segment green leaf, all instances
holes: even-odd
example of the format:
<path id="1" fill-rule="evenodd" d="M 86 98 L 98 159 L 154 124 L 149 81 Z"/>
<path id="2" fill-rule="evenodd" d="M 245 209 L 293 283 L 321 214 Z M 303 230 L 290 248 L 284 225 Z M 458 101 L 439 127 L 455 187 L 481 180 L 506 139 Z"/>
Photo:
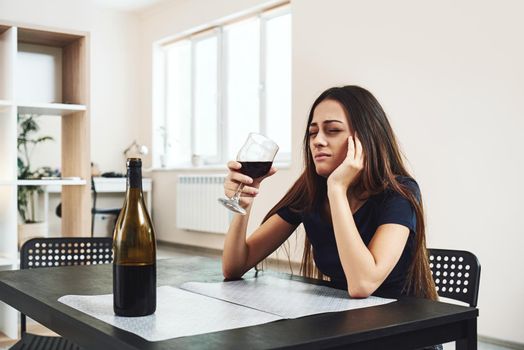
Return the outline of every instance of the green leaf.
<path id="1" fill-rule="evenodd" d="M 18 135 L 17 142 L 18 156 L 17 161 L 18 175 L 18 179 L 36 179 L 46 175 L 51 171 L 46 168 L 41 168 L 34 171 L 30 170 L 30 156 L 35 146 L 44 142 L 55 140 L 50 136 L 34 136 L 40 129 L 38 122 L 38 115 L 32 114 L 18 114 Z M 41 186 L 18 186 L 18 212 L 22 220 L 26 223 L 35 221 L 35 214 L 33 210 L 36 206 L 34 202 L 35 198 L 34 193 L 42 190 Z"/>

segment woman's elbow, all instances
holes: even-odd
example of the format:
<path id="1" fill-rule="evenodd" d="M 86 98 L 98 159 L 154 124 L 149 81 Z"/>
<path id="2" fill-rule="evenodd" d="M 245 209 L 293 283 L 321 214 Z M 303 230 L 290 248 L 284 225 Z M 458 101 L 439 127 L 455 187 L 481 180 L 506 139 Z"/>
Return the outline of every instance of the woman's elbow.
<path id="1" fill-rule="evenodd" d="M 222 269 L 222 270 L 224 278 L 227 280 L 232 280 L 239 279 L 242 277 L 243 273 L 240 272 L 240 271 L 225 267 L 224 265 Z"/>
<path id="2" fill-rule="evenodd" d="M 238 274 L 224 273 L 223 272 L 224 279 L 227 280 L 237 280 L 241 278 L 242 276 Z"/>
<path id="3" fill-rule="evenodd" d="M 366 283 L 350 283 L 352 284 L 348 284 L 348 292 L 350 297 L 353 298 L 366 298 L 370 296 L 376 289 L 376 288 Z"/>

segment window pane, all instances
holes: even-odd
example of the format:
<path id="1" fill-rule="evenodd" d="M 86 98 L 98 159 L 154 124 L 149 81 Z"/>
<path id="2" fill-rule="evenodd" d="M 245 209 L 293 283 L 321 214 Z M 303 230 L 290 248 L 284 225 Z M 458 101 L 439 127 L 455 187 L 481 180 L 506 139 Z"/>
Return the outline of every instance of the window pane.
<path id="1" fill-rule="evenodd" d="M 215 158 L 218 156 L 217 129 L 217 36 L 212 36 L 195 42 L 195 61 L 194 115 L 195 119 L 195 154 L 208 158 L 211 157 Z"/>
<path id="2" fill-rule="evenodd" d="M 247 137 L 248 132 L 259 132 L 259 46 L 259 19 L 253 19 L 232 25 L 226 28 L 226 32 L 227 90 L 226 114 L 228 130 L 228 143 L 226 155 L 228 159 L 235 159 L 238 151 Z"/>
<path id="3" fill-rule="evenodd" d="M 168 146 L 166 150 L 166 166 L 172 166 L 176 164 L 189 162 L 191 155 L 191 97 L 191 66 L 190 55 L 191 53 L 189 41 L 182 41 L 166 48 L 166 124 L 167 142 Z"/>
<path id="4" fill-rule="evenodd" d="M 165 150 L 166 166 L 173 166 L 191 163 L 192 154 L 200 155 L 208 163 L 234 158 L 249 132 L 258 132 L 262 130 L 279 144 L 280 150 L 276 160 L 290 160 L 291 149 L 291 15 L 276 11 L 262 14 L 265 42 L 261 44 L 260 21 L 259 16 L 222 27 L 222 33 L 209 31 L 192 38 L 163 47 L 166 61 L 155 62 L 161 69 L 166 81 L 159 89 L 165 92 L 165 100 L 159 99 L 154 101 L 156 110 L 167 118 L 158 124 L 165 127 L 167 146 Z M 162 154 L 162 140 L 154 147 Z M 264 106 L 260 105 L 260 96 L 264 96 Z"/>
<path id="5" fill-rule="evenodd" d="M 266 75 L 265 79 L 266 95 L 266 128 L 267 136 L 274 140 L 280 147 L 277 159 L 282 160 L 290 160 L 291 148 L 291 15 L 288 14 L 270 19 L 266 22 Z"/>

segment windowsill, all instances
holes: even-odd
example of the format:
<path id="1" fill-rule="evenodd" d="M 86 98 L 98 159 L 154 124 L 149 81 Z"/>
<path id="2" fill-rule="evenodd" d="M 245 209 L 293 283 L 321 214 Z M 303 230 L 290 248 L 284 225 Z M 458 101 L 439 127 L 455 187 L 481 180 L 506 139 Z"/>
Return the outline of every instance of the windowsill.
<path id="1" fill-rule="evenodd" d="M 221 171 L 226 172 L 228 168 L 224 165 L 214 164 L 208 165 L 194 166 L 190 164 L 185 165 L 181 164 L 176 166 L 161 168 L 154 168 L 148 169 L 148 171 L 155 172 L 160 172 L 183 171 Z M 277 162 L 272 165 L 278 169 L 291 169 L 291 162 Z"/>

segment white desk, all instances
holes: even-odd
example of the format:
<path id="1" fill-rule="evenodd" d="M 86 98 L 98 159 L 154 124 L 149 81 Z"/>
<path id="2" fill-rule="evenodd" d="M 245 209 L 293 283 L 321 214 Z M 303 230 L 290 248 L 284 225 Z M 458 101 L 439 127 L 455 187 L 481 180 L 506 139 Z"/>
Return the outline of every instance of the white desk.
<path id="1" fill-rule="evenodd" d="M 97 193 L 126 193 L 126 178 L 116 178 L 94 177 L 95 188 Z M 142 178 L 142 187 L 146 202 L 147 207 L 150 215 L 152 215 L 152 178 Z M 62 185 L 50 185 L 44 186 L 44 206 L 45 220 L 47 223 L 48 215 L 49 198 L 48 193 L 60 193 Z"/>

